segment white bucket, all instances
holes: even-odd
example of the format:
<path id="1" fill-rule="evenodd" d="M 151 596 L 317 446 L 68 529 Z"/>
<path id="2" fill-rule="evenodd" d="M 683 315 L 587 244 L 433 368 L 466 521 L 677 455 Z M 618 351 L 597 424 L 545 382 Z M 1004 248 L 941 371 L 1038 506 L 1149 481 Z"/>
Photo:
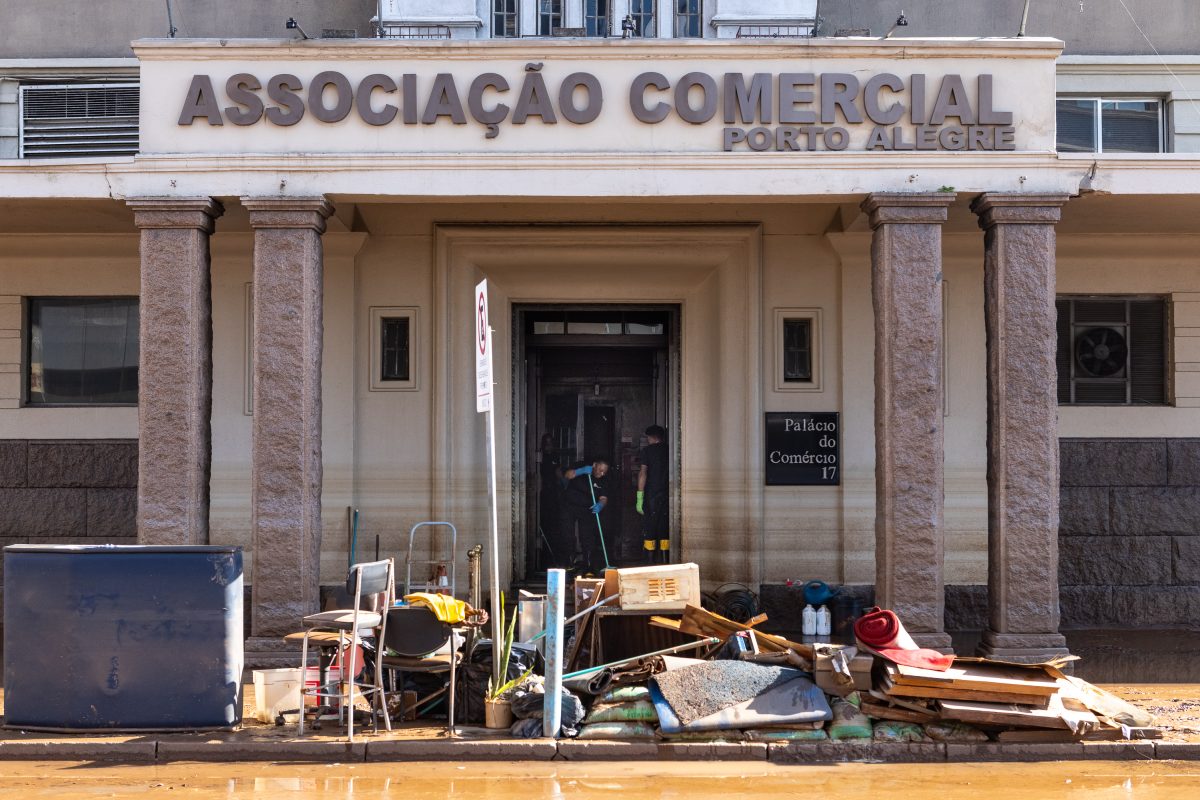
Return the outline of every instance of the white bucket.
<path id="1" fill-rule="evenodd" d="M 288 711 L 295 712 L 300 708 L 301 702 L 300 684 L 301 678 L 300 668 L 279 668 L 253 671 L 253 680 L 256 708 L 256 716 L 259 721 L 266 724 L 273 724 L 280 713 Z"/>
<path id="2" fill-rule="evenodd" d="M 325 683 L 321 688 L 322 692 L 335 693 L 341 691 L 342 672 L 340 667 L 330 667 L 325 670 Z M 341 702 L 338 697 L 317 697 L 313 695 L 305 695 L 304 700 L 305 707 L 314 707 L 318 705 L 323 705 L 335 710 L 340 708 Z M 320 678 L 320 671 L 318 667 L 305 667 L 305 690 L 310 691 L 317 689 Z"/>

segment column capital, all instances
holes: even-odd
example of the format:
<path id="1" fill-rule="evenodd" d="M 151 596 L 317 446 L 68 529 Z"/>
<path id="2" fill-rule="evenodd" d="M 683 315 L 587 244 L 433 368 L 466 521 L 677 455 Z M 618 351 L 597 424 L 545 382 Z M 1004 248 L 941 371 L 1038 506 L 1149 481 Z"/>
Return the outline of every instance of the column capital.
<path id="1" fill-rule="evenodd" d="M 980 226 L 986 230 L 998 224 L 1057 224 L 1061 218 L 1061 209 L 1070 199 L 1070 195 L 1062 194 L 983 193 L 971 203 L 971 210 L 979 216 Z"/>
<path id="2" fill-rule="evenodd" d="M 322 234 L 325 229 L 325 221 L 333 212 L 333 206 L 323 197 L 267 198 L 243 197 L 240 202 L 248 210 L 250 226 L 256 229 L 310 229 Z"/>
<path id="3" fill-rule="evenodd" d="M 869 215 L 870 223 L 873 230 L 883 224 L 893 223 L 904 224 L 940 224 L 946 221 L 948 214 L 948 207 L 957 198 L 954 193 L 874 193 L 869 195 L 861 205 L 862 210 Z"/>
<path id="4" fill-rule="evenodd" d="M 194 228 L 211 234 L 215 226 L 215 220 L 223 214 L 224 208 L 220 202 L 210 197 L 186 198 L 146 197 L 126 199 L 127 206 L 133 210 L 135 225 L 140 229 L 181 229 Z"/>

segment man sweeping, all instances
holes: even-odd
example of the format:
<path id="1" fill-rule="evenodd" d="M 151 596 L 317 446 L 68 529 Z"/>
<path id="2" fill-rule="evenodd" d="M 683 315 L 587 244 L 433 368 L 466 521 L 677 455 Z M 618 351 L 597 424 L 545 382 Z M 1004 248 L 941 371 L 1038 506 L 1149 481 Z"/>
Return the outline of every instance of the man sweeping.
<path id="1" fill-rule="evenodd" d="M 606 551 L 599 516 L 609 501 L 605 478 L 610 470 L 607 458 L 596 458 L 589 464 L 585 462 L 562 472 L 566 483 L 560 508 L 560 540 L 564 546 L 573 546 L 575 554 L 574 566 L 581 571 L 599 575 L 607 564 Z M 577 524 L 579 528 L 576 543 L 572 542 Z"/>
<path id="2" fill-rule="evenodd" d="M 655 423 L 645 430 L 648 445 L 641 450 L 636 509 L 643 517 L 643 545 L 649 564 L 669 563 L 670 538 L 669 533 L 668 449 L 666 443 L 666 430 Z"/>

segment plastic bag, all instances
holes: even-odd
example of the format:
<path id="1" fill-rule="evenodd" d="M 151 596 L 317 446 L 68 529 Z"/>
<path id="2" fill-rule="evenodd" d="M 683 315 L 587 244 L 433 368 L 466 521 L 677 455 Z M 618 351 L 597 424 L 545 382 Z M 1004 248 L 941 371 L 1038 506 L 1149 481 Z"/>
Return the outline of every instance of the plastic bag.
<path id="1" fill-rule="evenodd" d="M 622 722 L 607 722 L 591 724 L 587 724 L 582 727 L 578 736 L 579 739 L 653 739 L 655 735 L 654 727 L 644 722 L 634 721 L 626 721 Z"/>
<path id="2" fill-rule="evenodd" d="M 933 740 L 943 742 L 984 742 L 989 740 L 987 734 L 981 730 L 960 722 L 952 721 L 939 721 L 926 724 L 923 731 Z"/>
<path id="3" fill-rule="evenodd" d="M 599 703 L 609 704 L 631 702 L 650 699 L 650 693 L 648 687 L 644 686 L 624 686 L 611 689 L 599 698 Z"/>
<path id="4" fill-rule="evenodd" d="M 919 724 L 895 721 L 881 721 L 874 724 L 873 737 L 874 741 L 889 742 L 918 742 L 929 741 Z"/>
<path id="5" fill-rule="evenodd" d="M 658 715 L 652 703 L 648 700 L 639 700 L 639 701 L 615 704 L 599 704 L 593 707 L 591 713 L 587 716 L 586 723 L 637 721 L 658 723 Z"/>
<path id="6" fill-rule="evenodd" d="M 870 739 L 873 734 L 871 722 L 856 706 L 839 698 L 833 698 L 830 705 L 833 716 L 828 728 L 829 738 L 833 740 L 854 739 Z"/>
<path id="7" fill-rule="evenodd" d="M 539 720 L 543 718 L 545 694 L 538 692 L 530 692 L 512 700 L 511 704 L 514 716 L 520 719 L 535 719 Z M 581 701 L 574 695 L 563 688 L 561 695 L 561 723 L 564 731 L 575 729 L 583 719 L 585 713 Z"/>

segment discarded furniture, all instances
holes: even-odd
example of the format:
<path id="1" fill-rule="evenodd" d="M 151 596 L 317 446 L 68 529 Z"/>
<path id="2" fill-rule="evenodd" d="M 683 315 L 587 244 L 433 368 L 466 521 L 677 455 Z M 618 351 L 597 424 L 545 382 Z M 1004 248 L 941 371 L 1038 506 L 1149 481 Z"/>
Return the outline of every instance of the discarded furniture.
<path id="1" fill-rule="evenodd" d="M 457 671 L 463 655 L 458 651 L 455 627 L 439 620 L 432 610 L 421 605 L 393 606 L 387 613 L 387 627 L 382 640 L 381 653 L 396 652 L 397 656 L 383 655 L 380 662 L 380 672 L 398 673 L 399 679 L 391 694 L 401 694 L 404 688 L 402 675 L 406 673 L 446 674 L 448 679 L 445 686 L 416 701 L 413 707 L 417 712 L 448 692 L 447 730 L 452 737 L 455 733 L 455 701 L 457 686 Z"/>
<path id="2" fill-rule="evenodd" d="M 303 695 L 318 698 L 337 698 L 347 722 L 348 740 L 354 742 L 354 713 L 356 699 L 370 698 L 373 725 L 380 709 L 386 709 L 381 666 L 382 648 L 377 647 L 371 685 L 361 687 L 357 675 L 366 665 L 358 661 L 362 656 L 358 645 L 362 638 L 375 636 L 377 642 L 385 639 L 388 615 L 381 612 L 393 606 L 395 590 L 394 561 L 389 559 L 358 564 L 352 566 L 346 584 L 353 600 L 353 608 L 327 611 L 304 617 L 300 669 L 307 668 L 309 642 L 315 640 L 323 650 L 334 649 L 334 659 L 320 659 L 320 678 L 315 688 L 303 687 Z M 335 658 L 340 670 L 335 681 L 326 681 L 327 671 Z M 304 734 L 304 711 L 303 707 L 299 716 L 298 735 Z M 387 730 L 391 730 L 390 719 L 385 710 L 383 714 Z M 318 699 L 318 717 L 320 712 L 320 703 Z"/>
<path id="3" fill-rule="evenodd" d="M 230 728 L 242 722 L 243 581 L 241 548 L 219 546 L 12 545 L 4 549 L 4 727 L 28 730 L 89 730 L 134 731 Z"/>
<path id="4" fill-rule="evenodd" d="M 405 579 L 403 596 L 422 590 L 432 592 L 444 591 L 452 596 L 456 595 L 457 528 L 453 523 L 441 521 L 425 521 L 416 523 L 410 530 L 405 562 Z M 436 541 L 436 528 L 449 528 L 450 536 L 449 549 L 444 558 L 414 559 L 414 547 L 418 531 L 424 530 L 430 534 L 430 542 L 431 550 Z M 440 586 L 434 578 L 425 582 L 418 588 L 414 590 L 412 574 L 413 565 L 424 565 L 432 568 L 445 567 L 447 571 L 446 583 Z"/>

